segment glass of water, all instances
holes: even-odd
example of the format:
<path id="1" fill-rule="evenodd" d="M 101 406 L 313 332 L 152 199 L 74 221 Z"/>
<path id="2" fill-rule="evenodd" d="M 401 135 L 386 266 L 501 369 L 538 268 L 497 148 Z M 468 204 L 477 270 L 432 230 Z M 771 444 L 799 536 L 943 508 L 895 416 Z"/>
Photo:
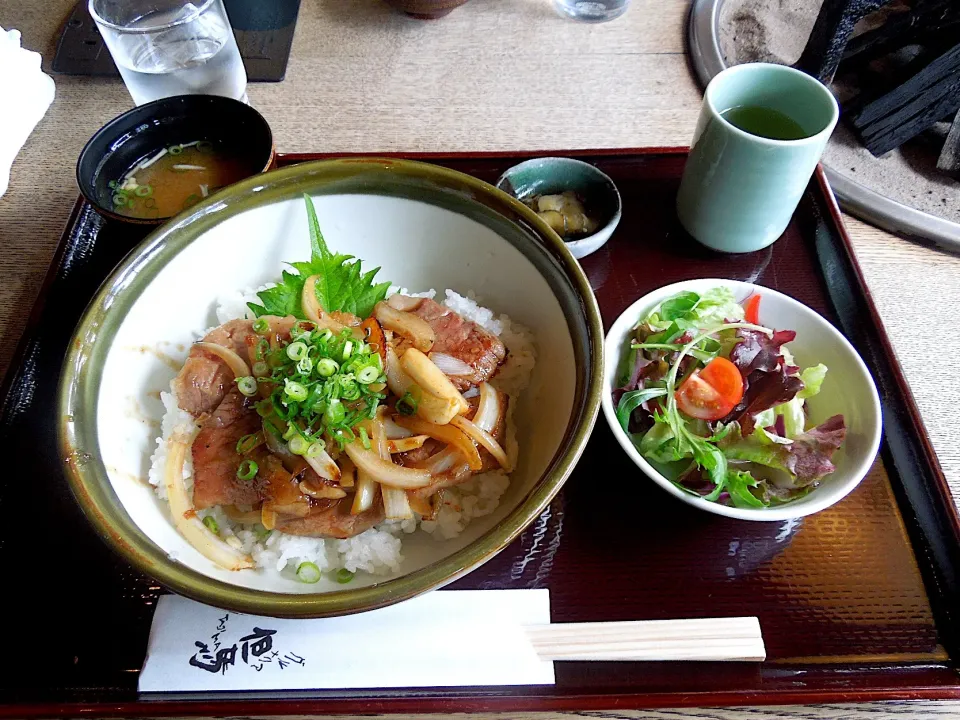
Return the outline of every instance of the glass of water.
<path id="1" fill-rule="evenodd" d="M 138 105 L 169 96 L 188 94 L 220 95 L 247 102 L 246 87 L 247 78 L 232 29 L 221 0 L 89 0 L 89 9 L 134 101 Z"/>
<path id="2" fill-rule="evenodd" d="M 627 11 L 631 0 L 553 0 L 554 6 L 558 13 L 565 17 L 585 22 L 605 22 L 619 17 Z"/>

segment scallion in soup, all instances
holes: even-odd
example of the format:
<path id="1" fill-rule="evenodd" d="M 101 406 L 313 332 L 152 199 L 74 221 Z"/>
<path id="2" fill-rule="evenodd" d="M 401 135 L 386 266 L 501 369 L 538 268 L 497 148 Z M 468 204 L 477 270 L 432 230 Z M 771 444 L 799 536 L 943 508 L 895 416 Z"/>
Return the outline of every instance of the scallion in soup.
<path id="1" fill-rule="evenodd" d="M 251 173 L 245 163 L 225 153 L 215 144 L 208 141 L 195 141 L 179 145 L 174 145 L 152 153 L 139 161 L 120 179 L 109 183 L 114 211 L 125 216 L 145 219 L 170 217 L 190 207 L 221 188 L 247 177 Z"/>

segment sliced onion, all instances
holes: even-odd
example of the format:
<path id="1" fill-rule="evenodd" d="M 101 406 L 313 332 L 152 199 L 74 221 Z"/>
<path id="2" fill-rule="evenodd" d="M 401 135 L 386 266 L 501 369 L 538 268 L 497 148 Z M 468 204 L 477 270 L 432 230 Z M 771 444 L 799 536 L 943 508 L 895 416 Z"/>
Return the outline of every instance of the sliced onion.
<path id="1" fill-rule="evenodd" d="M 459 376 L 473 376 L 475 373 L 475 369 L 457 357 L 445 353 L 435 352 L 430 352 L 429 358 L 445 375 L 458 377 Z"/>
<path id="2" fill-rule="evenodd" d="M 469 410 L 469 405 L 449 379 L 429 358 L 417 349 L 411 348 L 400 359 L 400 365 L 406 374 L 426 392 L 440 399 L 457 402 L 462 412 Z"/>
<path id="3" fill-rule="evenodd" d="M 407 492 L 408 499 L 411 509 L 425 520 L 434 520 L 442 504 L 443 489 L 428 495 L 426 490 Z"/>
<path id="4" fill-rule="evenodd" d="M 276 527 L 277 513 L 265 506 L 261 510 L 261 516 L 260 521 L 266 530 L 272 530 Z"/>
<path id="5" fill-rule="evenodd" d="M 413 433 L 406 429 L 399 426 L 389 417 L 386 417 L 382 419 L 388 441 L 412 437 Z"/>
<path id="6" fill-rule="evenodd" d="M 386 359 L 385 372 L 388 386 L 392 393 L 399 397 L 403 397 L 409 390 L 413 383 L 413 381 L 403 369 L 399 359 L 393 346 L 388 343 L 386 351 L 387 356 Z"/>
<path id="7" fill-rule="evenodd" d="M 388 440 L 388 449 L 391 454 L 395 454 L 407 452 L 422 447 L 428 438 L 430 437 L 426 435 L 418 435 L 405 438 Z"/>
<path id="8" fill-rule="evenodd" d="M 406 493 L 403 489 L 396 488 L 384 485 L 382 490 L 385 514 L 386 519 L 409 519 L 414 517 L 408 501 Z M 369 422 L 372 446 L 383 461 L 391 462 L 389 444 L 383 424 L 380 420 L 380 416 L 384 414 L 380 408 L 375 418 Z"/>
<path id="9" fill-rule="evenodd" d="M 375 308 L 374 313 L 376 318 L 384 328 L 388 329 L 411 340 L 416 348 L 424 352 L 430 351 L 437 337 L 432 327 L 420 317 L 409 312 L 404 312 L 396 309 L 386 302 L 380 302 Z"/>
<path id="10" fill-rule="evenodd" d="M 315 485 L 306 481 L 302 481 L 298 483 L 299 490 L 304 494 L 317 499 L 328 499 L 339 500 L 346 496 L 346 492 L 342 489 L 333 487 L 325 484 Z"/>
<path id="11" fill-rule="evenodd" d="M 395 294 L 388 298 L 386 302 L 393 308 L 399 311 L 407 312 L 411 312 L 417 309 L 423 303 L 423 298 L 412 297 L 400 294 Z"/>
<path id="12" fill-rule="evenodd" d="M 324 449 L 320 454 L 313 457 L 305 455 L 302 457 L 312 469 L 320 476 L 335 483 L 340 481 L 341 477 L 341 472 L 335 461 L 331 457 Z"/>
<path id="13" fill-rule="evenodd" d="M 468 400 L 479 396 L 480 392 L 476 386 L 472 386 L 462 393 L 463 397 Z"/>
<path id="14" fill-rule="evenodd" d="M 195 346 L 203 349 L 215 355 L 226 363 L 229 368 L 236 378 L 247 377 L 251 375 L 250 369 L 247 363 L 233 350 L 224 346 L 214 343 L 200 341 Z"/>
<path id="15" fill-rule="evenodd" d="M 374 480 L 383 484 L 399 488 L 412 489 L 426 486 L 430 481 L 430 474 L 424 470 L 400 466 L 381 458 L 378 453 L 365 449 L 359 442 L 350 442 L 345 448 L 347 454 L 359 470 L 367 474 Z"/>
<path id="16" fill-rule="evenodd" d="M 482 468 L 482 460 L 476 447 L 471 439 L 462 431 L 449 425 L 438 425 L 419 418 L 398 416 L 393 419 L 400 425 L 418 434 L 423 434 L 454 447 L 466 460 L 472 470 L 477 471 Z"/>
<path id="17" fill-rule="evenodd" d="M 488 383 L 480 383 L 480 399 L 476 413 L 472 421 L 476 426 L 488 432 L 493 432 L 506 408 L 501 406 L 505 405 L 501 400 L 500 393 Z"/>
<path id="18" fill-rule="evenodd" d="M 356 491 L 351 509 L 351 514 L 358 515 L 371 509 L 373 506 L 375 499 L 377 484 L 369 475 L 358 468 L 357 473 Z"/>
<path id="19" fill-rule="evenodd" d="M 340 462 L 341 475 L 339 485 L 344 488 L 352 488 L 355 484 L 355 468 L 352 462 L 347 458 L 342 458 Z"/>
<path id="20" fill-rule="evenodd" d="M 505 451 L 494 437 L 488 432 L 474 423 L 460 415 L 451 420 L 451 424 L 459 429 L 473 441 L 487 449 L 505 472 L 511 472 L 510 462 Z"/>
<path id="21" fill-rule="evenodd" d="M 466 464 L 458 450 L 452 446 L 448 446 L 439 452 L 434 454 L 418 465 L 427 470 L 434 476 L 446 473 L 459 463 Z"/>
<path id="22" fill-rule="evenodd" d="M 243 524 L 253 524 L 259 522 L 260 518 L 260 510 L 241 511 L 232 505 L 221 506 L 225 514 L 233 521 Z"/>
<path id="23" fill-rule="evenodd" d="M 211 561 L 228 570 L 239 570 L 255 567 L 252 558 L 227 544 L 205 526 L 197 515 L 192 501 L 188 496 L 183 480 L 183 468 L 189 444 L 185 441 L 173 438 L 168 443 L 168 451 L 164 480 L 169 504 L 175 527 L 190 544 Z"/>
<path id="24" fill-rule="evenodd" d="M 319 275 L 314 275 L 307 278 L 304 284 L 301 296 L 301 303 L 305 317 L 316 325 L 318 329 L 323 330 L 328 329 L 337 334 L 349 327 L 328 313 L 321 307 L 317 298 L 315 288 Z M 362 337 L 361 331 L 355 327 L 350 327 L 353 334 L 358 338 Z"/>

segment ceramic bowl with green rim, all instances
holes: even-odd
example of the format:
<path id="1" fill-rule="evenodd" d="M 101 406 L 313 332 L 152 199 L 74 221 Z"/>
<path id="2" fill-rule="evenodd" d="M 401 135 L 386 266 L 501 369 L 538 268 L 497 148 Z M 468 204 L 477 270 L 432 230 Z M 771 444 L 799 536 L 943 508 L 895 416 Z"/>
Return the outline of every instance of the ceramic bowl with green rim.
<path id="1" fill-rule="evenodd" d="M 603 332 L 598 307 L 584 273 L 565 246 L 530 209 L 490 185 L 454 171 L 416 162 L 363 158 L 306 163 L 248 179 L 209 198 L 153 233 L 119 265 L 95 296 L 79 324 L 64 365 L 59 395 L 60 449 L 73 493 L 99 535 L 131 564 L 177 592 L 215 606 L 273 616 L 319 617 L 364 611 L 397 602 L 453 581 L 498 553 L 544 510 L 570 473 L 586 445 L 600 406 Z M 360 573 L 346 586 L 325 574 L 317 584 L 304 584 L 288 569 L 223 570 L 202 555 L 175 530 L 167 505 L 147 481 L 164 411 L 160 400 L 196 338 L 220 322 L 215 309 L 244 292 L 277 280 L 285 262 L 309 259 L 309 239 L 303 195 L 312 196 L 326 241 L 332 249 L 362 258 L 366 268 L 381 267 L 379 278 L 410 290 L 455 290 L 533 330 L 538 360 L 530 383 L 513 408 L 520 455 L 509 485 L 494 513 L 474 519 L 456 539 L 441 540 L 421 531 L 403 536 L 401 567 L 386 576 Z"/>

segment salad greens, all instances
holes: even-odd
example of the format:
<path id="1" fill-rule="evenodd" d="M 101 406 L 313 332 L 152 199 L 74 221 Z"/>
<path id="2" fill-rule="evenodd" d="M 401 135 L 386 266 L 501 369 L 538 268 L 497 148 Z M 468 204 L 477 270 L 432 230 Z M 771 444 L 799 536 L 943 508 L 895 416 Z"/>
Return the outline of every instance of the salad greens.
<path id="1" fill-rule="evenodd" d="M 777 331 L 760 325 L 756 299 L 750 306 L 749 318 L 728 287 L 717 287 L 702 293 L 683 291 L 662 301 L 637 325 L 624 352 L 614 392 L 617 419 L 647 460 L 679 487 L 706 500 L 741 507 L 760 508 L 798 498 L 817 485 L 822 478 L 834 470 L 831 455 L 845 441 L 844 417 L 835 416 L 816 428 L 807 428 L 806 400 L 819 394 L 828 370 L 823 364 L 800 369 L 785 345 L 795 339 L 794 331 Z"/>
<path id="2" fill-rule="evenodd" d="M 292 315 L 299 319 L 306 319 L 301 302 L 305 282 L 309 277 L 318 276 L 315 286 L 318 303 L 326 312 L 346 312 L 365 318 L 371 314 L 375 305 L 384 299 L 390 282 L 375 283 L 374 279 L 380 267 L 361 274 L 361 262 L 348 255 L 330 252 L 322 235 L 312 199 L 305 194 L 311 244 L 311 261 L 289 263 L 296 273 L 283 270 L 281 283 L 256 294 L 262 304 L 248 303 L 249 307 L 256 317 L 271 315 L 282 317 Z"/>

